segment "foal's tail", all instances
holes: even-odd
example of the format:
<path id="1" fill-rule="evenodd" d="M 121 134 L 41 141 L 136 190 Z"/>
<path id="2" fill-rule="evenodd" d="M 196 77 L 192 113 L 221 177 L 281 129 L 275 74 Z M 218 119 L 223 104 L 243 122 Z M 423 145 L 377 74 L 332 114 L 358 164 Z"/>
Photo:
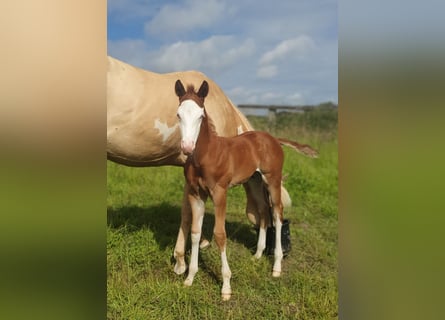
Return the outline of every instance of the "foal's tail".
<path id="1" fill-rule="evenodd" d="M 318 152 L 307 144 L 301 144 L 297 142 L 286 139 L 281 138 L 277 138 L 280 144 L 288 146 L 292 148 L 298 152 L 309 157 L 314 158 L 318 158 Z"/>

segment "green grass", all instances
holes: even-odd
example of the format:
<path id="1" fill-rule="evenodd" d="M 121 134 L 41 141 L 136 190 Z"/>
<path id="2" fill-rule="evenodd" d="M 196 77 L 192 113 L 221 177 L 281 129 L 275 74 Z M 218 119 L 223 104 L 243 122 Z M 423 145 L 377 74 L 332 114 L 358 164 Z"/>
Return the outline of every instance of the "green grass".
<path id="1" fill-rule="evenodd" d="M 286 158 L 283 171 L 288 177 L 285 184 L 293 201 L 293 206 L 284 212 L 291 223 L 292 252 L 283 260 L 283 274 L 278 280 L 271 277 L 273 258 L 264 256 L 259 260 L 252 260 L 256 245 L 256 233 L 245 216 L 245 195 L 242 186 L 229 190 L 226 227 L 228 239 L 228 259 L 232 272 L 232 299 L 222 303 L 220 296 L 222 281 L 220 271 L 220 258 L 218 250 L 213 240 L 209 249 L 200 250 L 199 270 L 191 287 L 183 287 L 184 276 L 178 276 L 173 272 L 172 255 L 180 222 L 180 211 L 184 180 L 181 167 L 129 168 L 108 162 L 108 195 L 107 261 L 108 275 L 107 298 L 108 302 L 107 319 L 337 319 L 337 313 L 337 171 L 337 120 L 335 111 L 321 110 L 318 115 L 298 114 L 279 114 L 274 134 L 312 145 L 320 151 L 319 159 L 309 159 L 285 147 Z M 214 219 L 211 201 L 208 201 L 203 231 L 205 237 L 211 240 Z M 250 117 L 251 121 L 257 129 L 267 129 L 267 119 Z"/>

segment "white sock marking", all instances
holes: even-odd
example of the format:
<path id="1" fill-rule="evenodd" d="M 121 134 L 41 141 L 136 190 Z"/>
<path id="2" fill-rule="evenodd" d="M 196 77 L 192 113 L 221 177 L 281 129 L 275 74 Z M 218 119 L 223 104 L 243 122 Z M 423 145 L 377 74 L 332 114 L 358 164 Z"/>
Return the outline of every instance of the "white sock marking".
<path id="1" fill-rule="evenodd" d="M 264 228 L 260 227 L 259 232 L 257 247 L 257 250 L 254 257 L 258 259 L 261 258 L 263 252 L 266 246 L 266 228 Z"/>
<path id="2" fill-rule="evenodd" d="M 275 277 L 279 277 L 281 274 L 281 263 L 283 256 L 282 248 L 281 243 L 281 235 L 282 223 L 279 219 L 277 213 L 274 214 L 275 222 L 275 233 L 276 231 L 275 238 L 276 236 L 275 242 L 274 261 L 273 272 L 272 276 Z"/>
<path id="3" fill-rule="evenodd" d="M 231 295 L 231 285 L 230 287 L 231 272 L 227 259 L 226 252 L 224 249 L 221 253 L 222 268 L 221 269 L 223 280 L 223 284 L 221 292 L 223 301 L 224 300 L 229 300 Z"/>

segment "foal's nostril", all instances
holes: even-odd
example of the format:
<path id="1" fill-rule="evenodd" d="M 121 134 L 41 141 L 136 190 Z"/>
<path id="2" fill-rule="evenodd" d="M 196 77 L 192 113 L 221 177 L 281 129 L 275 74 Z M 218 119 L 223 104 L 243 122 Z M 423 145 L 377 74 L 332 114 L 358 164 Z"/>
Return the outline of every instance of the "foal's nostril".
<path id="1" fill-rule="evenodd" d="M 185 140 L 181 141 L 181 150 L 182 150 L 184 154 L 189 155 L 193 152 L 195 146 L 194 142 L 188 141 L 183 141 Z"/>

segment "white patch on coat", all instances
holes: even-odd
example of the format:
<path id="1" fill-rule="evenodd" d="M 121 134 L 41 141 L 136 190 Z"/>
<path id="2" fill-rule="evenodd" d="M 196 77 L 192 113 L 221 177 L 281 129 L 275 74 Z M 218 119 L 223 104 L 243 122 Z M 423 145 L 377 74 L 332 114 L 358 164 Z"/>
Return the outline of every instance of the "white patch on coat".
<path id="1" fill-rule="evenodd" d="M 168 127 L 168 125 L 167 124 L 162 122 L 158 119 L 156 119 L 154 124 L 154 128 L 159 130 L 159 134 L 162 135 L 162 141 L 165 142 L 167 141 L 169 137 L 173 134 L 179 125 L 177 122 L 173 127 Z"/>
<path id="2" fill-rule="evenodd" d="M 241 125 L 237 127 L 237 134 L 239 135 L 243 133 L 244 133 L 244 131 L 242 127 L 242 125 Z"/>

